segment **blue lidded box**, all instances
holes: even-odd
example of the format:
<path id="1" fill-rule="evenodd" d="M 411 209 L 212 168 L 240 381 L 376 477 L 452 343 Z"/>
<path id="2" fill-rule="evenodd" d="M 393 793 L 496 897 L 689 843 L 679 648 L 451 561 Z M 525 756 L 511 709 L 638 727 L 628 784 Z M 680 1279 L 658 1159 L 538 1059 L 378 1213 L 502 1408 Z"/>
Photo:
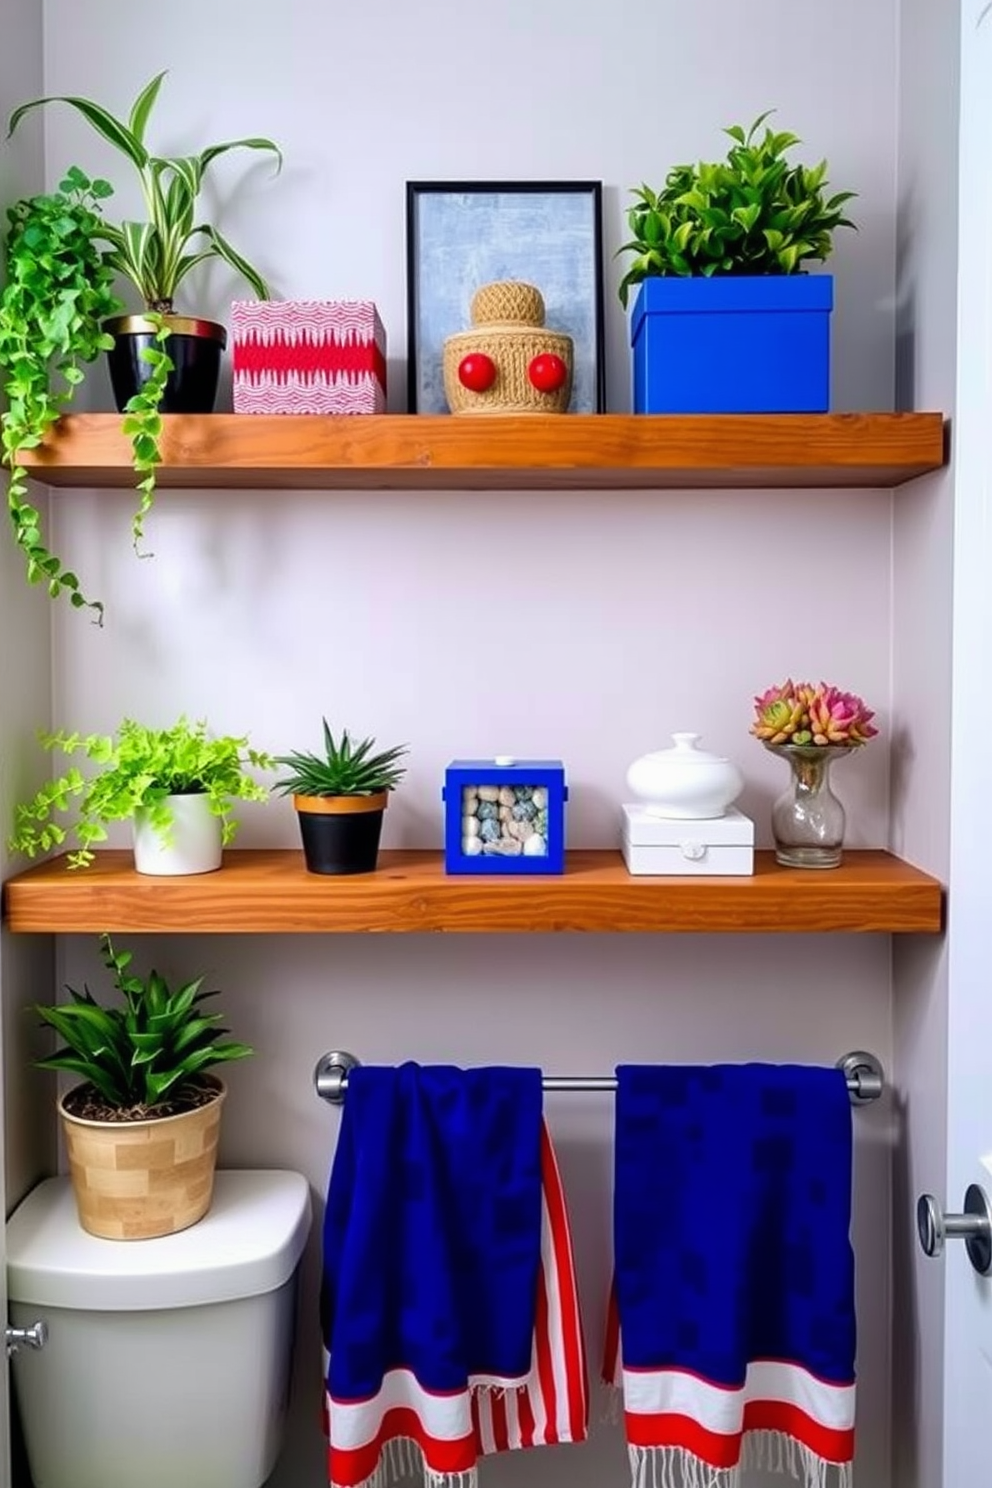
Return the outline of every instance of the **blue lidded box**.
<path id="1" fill-rule="evenodd" d="M 445 871 L 449 874 L 560 874 L 564 871 L 565 805 L 568 794 L 562 760 L 517 759 L 506 755 L 489 759 L 453 761 L 446 770 L 442 797 L 445 809 Z"/>
<path id="2" fill-rule="evenodd" d="M 631 318 L 635 414 L 826 413 L 830 405 L 830 318 L 833 301 L 833 276 L 826 274 L 773 276 L 651 277 L 642 282 Z"/>

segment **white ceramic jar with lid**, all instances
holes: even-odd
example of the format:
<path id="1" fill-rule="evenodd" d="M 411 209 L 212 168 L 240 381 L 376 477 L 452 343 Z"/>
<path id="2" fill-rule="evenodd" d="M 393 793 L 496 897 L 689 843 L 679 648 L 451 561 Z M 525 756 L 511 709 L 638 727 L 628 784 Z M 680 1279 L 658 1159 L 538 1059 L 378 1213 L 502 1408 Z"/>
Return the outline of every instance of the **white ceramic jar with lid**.
<path id="1" fill-rule="evenodd" d="M 700 733 L 681 732 L 672 734 L 673 747 L 647 754 L 634 761 L 627 773 L 627 785 L 649 814 L 666 819 L 702 820 L 722 817 L 741 793 L 744 781 L 734 762 L 699 748 Z"/>

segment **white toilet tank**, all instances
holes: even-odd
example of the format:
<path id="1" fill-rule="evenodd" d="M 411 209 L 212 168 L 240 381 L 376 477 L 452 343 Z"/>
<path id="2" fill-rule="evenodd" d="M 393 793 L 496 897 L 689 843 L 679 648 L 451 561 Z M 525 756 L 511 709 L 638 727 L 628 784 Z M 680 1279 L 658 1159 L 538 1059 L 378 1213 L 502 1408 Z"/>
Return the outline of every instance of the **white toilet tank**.
<path id="1" fill-rule="evenodd" d="M 310 1226 L 310 1187 L 300 1174 L 283 1171 L 218 1171 L 211 1210 L 201 1222 L 171 1237 L 126 1242 L 98 1239 L 81 1230 L 68 1178 L 47 1179 L 28 1195 L 6 1225 L 10 1322 L 19 1327 L 45 1320 L 49 1339 L 40 1351 L 22 1347 L 11 1363 L 35 1488 L 171 1488 L 260 1488 L 274 1468 L 281 1441 L 289 1383 L 295 1312 L 296 1275 Z"/>

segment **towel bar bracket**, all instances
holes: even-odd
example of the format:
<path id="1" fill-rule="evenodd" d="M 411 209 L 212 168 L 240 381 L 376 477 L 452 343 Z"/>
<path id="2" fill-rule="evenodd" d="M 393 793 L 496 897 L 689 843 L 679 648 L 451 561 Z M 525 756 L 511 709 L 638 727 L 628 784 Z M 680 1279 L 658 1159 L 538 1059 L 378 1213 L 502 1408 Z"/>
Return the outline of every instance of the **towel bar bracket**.
<path id="1" fill-rule="evenodd" d="M 882 1064 L 874 1054 L 864 1051 L 853 1051 L 837 1061 L 836 1067 L 844 1072 L 852 1104 L 859 1105 L 878 1100 L 884 1091 L 884 1072 Z M 314 1083 L 317 1095 L 331 1104 L 343 1104 L 347 1089 L 349 1071 L 361 1063 L 353 1054 L 343 1051 L 331 1051 L 320 1057 L 314 1071 Z M 544 1090 L 553 1092 L 586 1091 L 610 1092 L 616 1090 L 616 1079 L 612 1076 L 545 1076 L 543 1082 Z"/>
<path id="2" fill-rule="evenodd" d="M 848 1090 L 852 1104 L 866 1104 L 877 1100 L 882 1096 L 884 1089 L 884 1069 L 879 1059 L 872 1053 L 865 1051 L 852 1051 L 838 1060 L 836 1068 L 842 1069 L 847 1079 Z"/>
<path id="3" fill-rule="evenodd" d="M 314 1073 L 314 1083 L 317 1095 L 322 1099 L 332 1104 L 343 1104 L 347 1088 L 348 1073 L 353 1068 L 357 1067 L 360 1062 L 354 1055 L 345 1051 L 332 1051 L 324 1054 L 317 1063 Z"/>

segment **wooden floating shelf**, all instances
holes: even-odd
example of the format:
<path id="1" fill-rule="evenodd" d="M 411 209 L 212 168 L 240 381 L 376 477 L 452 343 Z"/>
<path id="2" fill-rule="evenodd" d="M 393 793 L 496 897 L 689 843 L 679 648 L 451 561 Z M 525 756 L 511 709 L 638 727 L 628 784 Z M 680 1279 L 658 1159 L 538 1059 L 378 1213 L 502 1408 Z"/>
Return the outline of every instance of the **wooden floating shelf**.
<path id="1" fill-rule="evenodd" d="M 382 853 L 376 874 L 339 878 L 308 874 L 300 851 L 243 849 L 227 852 L 221 871 L 189 878 L 146 878 L 134 872 L 130 851 L 104 851 L 88 870 L 68 870 L 62 856 L 11 878 L 3 889 L 7 925 L 14 932 L 476 932 L 831 932 L 936 933 L 942 929 L 943 894 L 940 882 L 884 851 L 850 851 L 839 869 L 821 872 L 781 868 L 770 852 L 758 852 L 753 878 L 629 877 L 618 851 L 570 851 L 564 875 L 551 877 L 446 877 L 440 852 L 396 851 Z"/>
<path id="2" fill-rule="evenodd" d="M 165 416 L 157 478 L 161 488 L 396 489 L 612 489 L 635 488 L 893 487 L 939 468 L 945 461 L 943 421 L 940 413 L 844 413 L 831 415 L 636 416 L 630 415 L 509 416 L 505 417 L 184 415 Z M 32 476 L 55 487 L 132 487 L 131 448 L 115 414 L 84 414 L 62 418 L 42 446 L 22 456 Z"/>

